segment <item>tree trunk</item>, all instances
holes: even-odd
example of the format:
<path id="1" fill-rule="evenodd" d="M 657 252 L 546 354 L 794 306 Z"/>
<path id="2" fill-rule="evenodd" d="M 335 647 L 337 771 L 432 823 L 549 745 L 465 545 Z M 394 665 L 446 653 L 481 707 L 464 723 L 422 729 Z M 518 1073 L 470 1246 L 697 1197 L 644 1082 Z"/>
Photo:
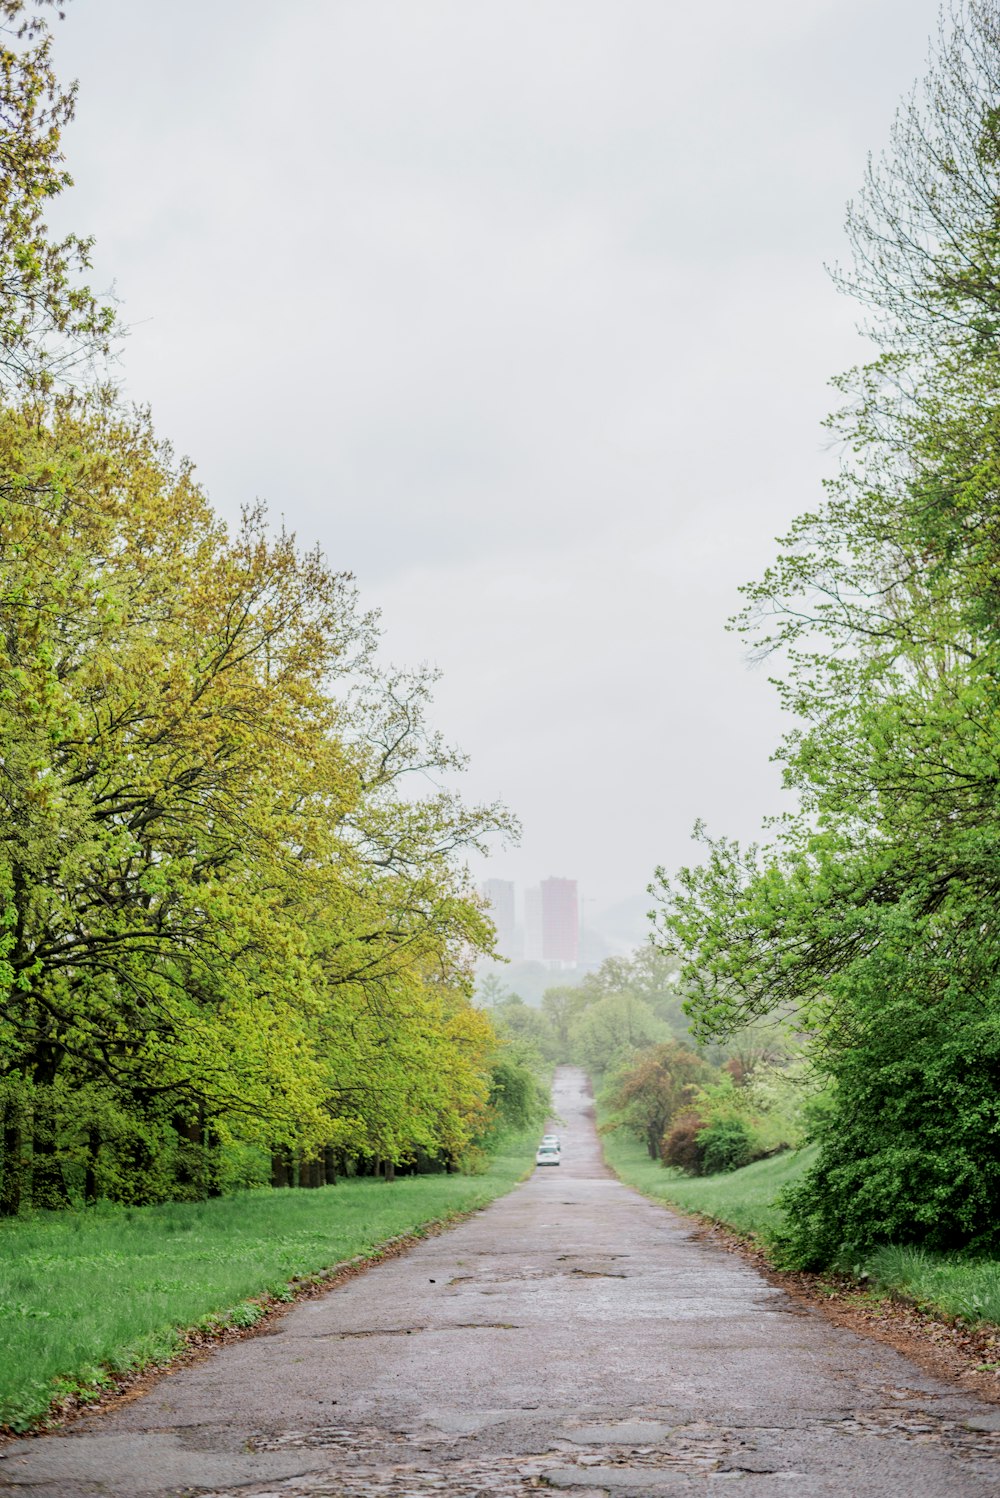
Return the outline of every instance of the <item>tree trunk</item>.
<path id="1" fill-rule="evenodd" d="M 285 1154 L 278 1152 L 271 1152 L 271 1188 L 287 1188 L 291 1185 L 289 1162 Z"/>
<path id="2" fill-rule="evenodd" d="M 25 1186 L 24 1127 L 23 1113 L 20 1100 L 8 1097 L 3 1112 L 2 1149 L 2 1179 L 0 1183 L 0 1216 L 16 1216 L 20 1210 Z"/>
<path id="3" fill-rule="evenodd" d="M 325 1146 L 323 1153 L 324 1179 L 325 1185 L 336 1185 L 338 1181 L 336 1166 L 335 1152 L 332 1146 Z"/>
<path id="4" fill-rule="evenodd" d="M 36 1098 L 33 1114 L 31 1152 L 31 1205 L 48 1209 L 60 1209 L 69 1205 L 69 1197 L 58 1156 L 57 1139 L 57 1122 L 50 1095 L 41 1092 Z"/>
<path id="5" fill-rule="evenodd" d="M 386 1160 L 384 1166 L 384 1178 L 386 1182 L 394 1182 L 396 1178 L 396 1170 L 395 1163 L 390 1160 Z"/>
<path id="6" fill-rule="evenodd" d="M 98 1200 L 98 1169 L 99 1155 L 102 1142 L 100 1130 L 96 1126 L 92 1126 L 88 1129 L 87 1140 L 87 1159 L 84 1182 L 84 1199 L 86 1203 L 92 1204 Z"/>
<path id="7" fill-rule="evenodd" d="M 222 1196 L 221 1173 L 221 1144 L 218 1132 L 210 1123 L 204 1131 L 207 1171 L 207 1194 L 209 1198 L 217 1198 Z M 204 1120 L 203 1109 L 201 1115 Z"/>
<path id="8" fill-rule="evenodd" d="M 318 1159 L 307 1160 L 299 1155 L 298 1186 L 305 1189 L 313 1189 L 323 1184 L 322 1177 L 323 1163 Z"/>
<path id="9" fill-rule="evenodd" d="M 175 1173 L 175 1180 L 179 1186 L 202 1186 L 201 1135 L 201 1126 L 199 1120 L 180 1114 L 175 1114 L 170 1122 L 178 1137 L 177 1162 Z"/>

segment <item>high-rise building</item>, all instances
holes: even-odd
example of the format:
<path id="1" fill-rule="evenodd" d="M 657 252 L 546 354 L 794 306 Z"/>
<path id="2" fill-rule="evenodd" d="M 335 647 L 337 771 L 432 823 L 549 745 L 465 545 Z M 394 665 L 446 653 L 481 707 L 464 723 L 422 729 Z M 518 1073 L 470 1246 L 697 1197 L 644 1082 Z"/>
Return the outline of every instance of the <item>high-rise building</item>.
<path id="1" fill-rule="evenodd" d="M 543 925 L 541 889 L 537 886 L 525 889 L 524 902 L 524 958 L 529 961 L 540 961 L 543 956 Z"/>
<path id="2" fill-rule="evenodd" d="M 513 882 L 490 877 L 482 884 L 481 891 L 489 906 L 489 912 L 497 931 L 497 951 L 501 956 L 511 959 L 516 956 L 515 887 Z"/>
<path id="3" fill-rule="evenodd" d="M 577 880 L 551 877 L 542 881 L 540 888 L 542 927 L 542 960 L 573 966 L 577 965 L 579 952 L 579 908 Z"/>

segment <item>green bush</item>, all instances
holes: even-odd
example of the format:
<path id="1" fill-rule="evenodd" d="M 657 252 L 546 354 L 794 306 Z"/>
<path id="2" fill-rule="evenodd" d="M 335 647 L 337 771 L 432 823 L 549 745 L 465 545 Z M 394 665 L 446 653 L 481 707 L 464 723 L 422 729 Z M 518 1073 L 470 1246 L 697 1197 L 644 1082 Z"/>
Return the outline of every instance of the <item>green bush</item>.
<path id="1" fill-rule="evenodd" d="M 790 1267 L 819 1268 L 836 1263 L 851 1265 L 882 1244 L 911 1245 L 939 1252 L 959 1249 L 985 1253 L 1000 1249 L 1000 1016 L 988 990 L 963 993 L 955 980 L 946 1001 L 934 1002 L 926 989 L 891 984 L 884 963 L 878 994 L 855 995 L 855 1014 L 866 1022 L 855 1029 L 854 1042 L 828 1063 L 837 1083 L 830 1115 L 819 1134 L 820 1154 L 805 1178 L 784 1194 L 788 1220 L 780 1246 L 782 1262 Z"/>
<path id="2" fill-rule="evenodd" d="M 754 1139 L 748 1126 L 741 1119 L 731 1118 L 717 1121 L 700 1130 L 695 1138 L 701 1154 L 701 1174 L 714 1174 L 736 1170 L 750 1163 L 755 1157 Z"/>

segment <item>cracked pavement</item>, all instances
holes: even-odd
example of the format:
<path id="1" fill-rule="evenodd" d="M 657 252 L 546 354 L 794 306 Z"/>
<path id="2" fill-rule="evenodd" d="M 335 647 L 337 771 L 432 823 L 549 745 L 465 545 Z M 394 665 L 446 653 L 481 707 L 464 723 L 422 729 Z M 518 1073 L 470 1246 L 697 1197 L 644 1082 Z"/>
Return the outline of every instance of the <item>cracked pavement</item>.
<path id="1" fill-rule="evenodd" d="M 60 1434 L 14 1443 L 0 1455 L 0 1492 L 44 1498 L 175 1498 L 192 1493 L 215 1498 L 399 1498 L 421 1494 L 514 1497 L 546 1487 L 577 1497 L 732 1493 L 741 1497 L 881 1494 L 916 1498 L 971 1498 L 1000 1491 L 1000 1410 L 924 1373 L 898 1353 L 839 1328 L 771 1285 L 740 1259 L 695 1238 L 689 1224 L 611 1178 L 602 1162 L 582 1072 L 560 1067 L 554 1096 L 564 1143 L 561 1166 L 537 1168 L 530 1180 L 471 1219 L 317 1299 L 296 1306 L 264 1335 L 223 1347 L 203 1361 L 161 1378 L 144 1397 L 111 1412 L 85 1417 Z"/>

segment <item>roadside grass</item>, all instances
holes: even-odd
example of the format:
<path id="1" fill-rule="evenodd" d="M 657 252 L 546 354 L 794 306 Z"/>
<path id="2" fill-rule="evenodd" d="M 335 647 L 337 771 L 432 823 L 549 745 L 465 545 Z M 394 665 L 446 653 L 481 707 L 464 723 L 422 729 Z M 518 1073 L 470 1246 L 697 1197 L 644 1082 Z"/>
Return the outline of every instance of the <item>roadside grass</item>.
<path id="1" fill-rule="evenodd" d="M 254 1296 L 292 1300 L 290 1281 L 317 1275 L 354 1256 L 371 1254 L 388 1240 L 483 1206 L 512 1188 L 532 1167 L 536 1138 L 533 1130 L 507 1138 L 482 1174 L 403 1177 L 390 1184 L 365 1178 L 315 1190 L 259 1190 L 203 1202 L 132 1208 L 102 1205 L 80 1211 L 41 1213 L 0 1223 L 0 1425 L 24 1431 L 41 1418 L 54 1402 L 69 1395 L 92 1399 L 117 1376 L 167 1359 L 184 1346 L 184 1333 L 195 1327 L 252 1326 L 265 1312 Z"/>
<path id="2" fill-rule="evenodd" d="M 800 1178 L 816 1155 L 815 1145 L 798 1151 L 788 1151 L 728 1173 L 694 1178 L 650 1159 L 642 1143 L 621 1128 L 601 1136 L 607 1163 L 623 1181 L 650 1197 L 667 1201 L 687 1212 L 702 1214 L 737 1230 L 767 1240 L 769 1234 L 782 1224 L 783 1214 L 774 1199 L 784 1187 Z"/>
<path id="3" fill-rule="evenodd" d="M 864 1267 L 875 1289 L 905 1295 L 923 1309 L 931 1309 L 972 1322 L 983 1320 L 1000 1325 L 1000 1263 L 997 1259 L 964 1257 L 957 1254 L 933 1254 L 919 1248 L 890 1246 L 878 1250 L 866 1260 Z"/>

